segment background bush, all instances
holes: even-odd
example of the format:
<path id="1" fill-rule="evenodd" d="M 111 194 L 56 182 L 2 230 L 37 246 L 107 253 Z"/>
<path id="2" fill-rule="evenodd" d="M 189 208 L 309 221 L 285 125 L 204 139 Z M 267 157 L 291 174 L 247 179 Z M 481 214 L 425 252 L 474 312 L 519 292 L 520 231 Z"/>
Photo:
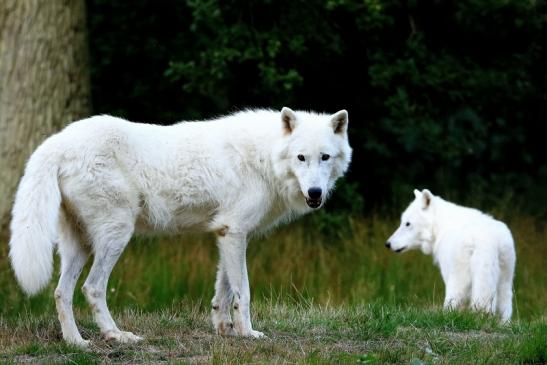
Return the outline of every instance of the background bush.
<path id="1" fill-rule="evenodd" d="M 513 205 L 521 201 L 520 208 L 545 218 L 547 197 L 547 156 L 544 146 L 547 97 L 547 10 L 545 1 L 466 0 L 454 1 L 333 0 L 329 1 L 226 1 L 166 0 L 159 3 L 142 0 L 127 2 L 88 0 L 94 109 L 96 113 L 110 113 L 138 121 L 169 124 L 179 120 L 211 117 L 247 107 L 266 107 L 278 109 L 285 105 L 297 108 L 332 112 L 344 108 L 350 111 L 351 142 L 355 152 L 348 182 L 352 189 L 341 189 L 338 194 L 349 193 L 338 206 L 344 210 L 380 209 L 397 210 L 411 199 L 411 188 L 426 186 L 453 199 L 466 199 L 485 206 L 499 203 L 500 197 L 510 197 Z M 364 199 L 354 199 L 356 191 Z"/>

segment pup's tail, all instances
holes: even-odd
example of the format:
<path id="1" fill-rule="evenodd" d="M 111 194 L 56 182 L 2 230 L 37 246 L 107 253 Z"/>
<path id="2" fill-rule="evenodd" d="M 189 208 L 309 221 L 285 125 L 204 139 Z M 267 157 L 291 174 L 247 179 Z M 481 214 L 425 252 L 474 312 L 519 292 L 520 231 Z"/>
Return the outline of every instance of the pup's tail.
<path id="1" fill-rule="evenodd" d="M 49 148 L 51 139 L 42 144 L 32 155 L 27 163 L 25 171 L 18 188 L 12 212 L 10 248 L 9 254 L 14 272 L 18 282 L 24 291 L 30 295 L 35 294 L 46 286 L 52 274 L 53 266 L 53 247 L 56 240 L 61 200 L 61 195 L 58 182 L 58 170 L 57 155 L 53 149 Z"/>

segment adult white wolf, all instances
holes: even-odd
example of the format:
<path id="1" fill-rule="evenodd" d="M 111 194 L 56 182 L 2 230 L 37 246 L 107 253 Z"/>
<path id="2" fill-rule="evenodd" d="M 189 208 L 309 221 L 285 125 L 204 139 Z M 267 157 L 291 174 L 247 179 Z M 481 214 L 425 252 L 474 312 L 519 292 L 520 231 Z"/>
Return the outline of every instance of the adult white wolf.
<path id="1" fill-rule="evenodd" d="M 444 305 L 448 309 L 455 309 L 469 301 L 472 309 L 499 314 L 503 322 L 509 321 L 512 313 L 512 284 L 516 259 L 513 239 L 510 231 L 505 224 L 475 209 L 459 206 L 432 194 L 428 189 L 421 191 L 414 190 L 415 199 L 403 213 L 401 219 L 401 225 L 386 243 L 386 247 L 396 252 L 402 252 L 410 249 L 421 248 L 423 253 L 433 255 L 435 262 L 440 268 L 446 291 Z"/>
<path id="2" fill-rule="evenodd" d="M 68 342 L 84 346 L 89 342 L 82 339 L 74 321 L 72 299 L 75 285 L 90 252 L 94 255 L 93 264 L 82 289 L 92 309 L 95 320 L 105 338 L 126 342 L 138 341 L 141 337 L 118 329 L 109 312 L 106 301 L 107 282 L 112 269 L 134 232 L 176 232 L 189 229 L 216 232 L 220 256 L 212 308 L 212 321 L 218 334 L 262 337 L 262 333 L 252 329 L 249 309 L 250 295 L 246 264 L 247 239 L 250 235 L 321 207 L 338 178 L 347 170 L 352 152 L 347 138 L 348 115 L 345 110 L 329 115 L 283 109 L 281 113 L 267 110 L 246 111 L 211 121 L 178 123 L 172 126 L 137 124 L 109 116 L 98 116 L 73 123 L 59 133 L 47 139 L 30 157 L 16 195 L 11 225 L 10 258 L 19 283 L 27 294 L 34 294 L 46 285 L 52 273 L 52 250 L 56 242 L 61 259 L 61 276 L 55 292 L 55 300 L 64 339 Z"/>

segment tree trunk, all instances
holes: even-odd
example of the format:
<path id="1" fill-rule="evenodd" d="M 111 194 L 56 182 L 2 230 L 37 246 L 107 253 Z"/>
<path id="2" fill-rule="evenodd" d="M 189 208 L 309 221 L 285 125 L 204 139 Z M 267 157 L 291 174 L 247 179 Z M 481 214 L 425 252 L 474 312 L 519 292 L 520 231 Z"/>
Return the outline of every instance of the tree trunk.
<path id="1" fill-rule="evenodd" d="M 71 121 L 87 116 L 90 112 L 90 91 L 85 6 L 84 0 L 0 0 L 0 229 L 5 231 L 17 184 L 22 174 L 25 162 L 36 147 L 45 139 Z"/>

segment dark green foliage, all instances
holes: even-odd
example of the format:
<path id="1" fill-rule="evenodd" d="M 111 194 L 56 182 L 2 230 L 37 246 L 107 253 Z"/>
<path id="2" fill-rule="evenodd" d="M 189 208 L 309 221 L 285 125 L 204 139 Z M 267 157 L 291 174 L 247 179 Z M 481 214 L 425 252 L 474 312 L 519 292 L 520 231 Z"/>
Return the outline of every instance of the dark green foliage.
<path id="1" fill-rule="evenodd" d="M 547 194 L 547 155 L 544 144 L 547 113 L 547 6 L 545 1 L 468 0 L 462 1 L 356 1 L 342 0 L 297 2 L 293 1 L 187 1 L 167 0 L 160 3 L 141 0 L 129 2 L 88 0 L 94 107 L 96 113 L 111 113 L 146 122 L 171 123 L 177 120 L 209 117 L 246 107 L 290 107 L 333 112 L 342 108 L 349 109 L 351 138 L 355 153 L 348 180 L 364 197 L 366 202 L 348 195 L 346 210 L 387 206 L 388 210 L 398 209 L 411 199 L 411 188 L 427 186 L 439 194 L 451 194 L 458 199 L 469 199 L 470 191 L 491 207 L 502 193 L 514 193 L 528 211 L 545 215 Z"/>

